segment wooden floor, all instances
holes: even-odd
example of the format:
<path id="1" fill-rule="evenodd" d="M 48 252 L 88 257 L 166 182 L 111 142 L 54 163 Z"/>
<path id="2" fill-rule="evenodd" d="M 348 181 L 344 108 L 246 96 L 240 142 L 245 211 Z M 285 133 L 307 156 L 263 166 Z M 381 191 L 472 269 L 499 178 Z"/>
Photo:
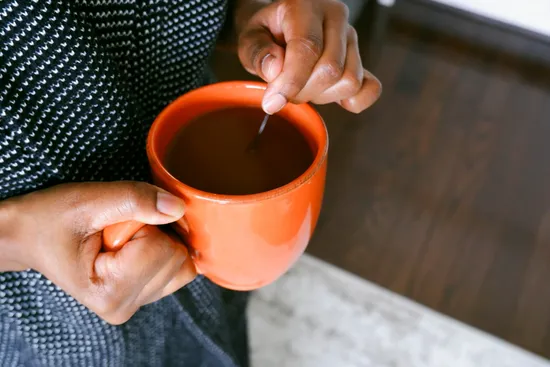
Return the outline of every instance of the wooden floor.
<path id="1" fill-rule="evenodd" d="M 522 35 L 413 1 L 401 1 L 388 14 L 365 11 L 358 24 L 365 60 L 384 85 L 383 97 L 372 109 L 358 116 L 346 113 L 334 106 L 319 107 L 327 122 L 331 140 L 328 183 L 324 210 L 314 239 L 309 248 L 310 253 L 430 307 L 544 356 L 550 357 L 550 45 Z M 213 62 L 221 79 L 239 79 L 245 77 L 234 56 L 220 52 Z"/>

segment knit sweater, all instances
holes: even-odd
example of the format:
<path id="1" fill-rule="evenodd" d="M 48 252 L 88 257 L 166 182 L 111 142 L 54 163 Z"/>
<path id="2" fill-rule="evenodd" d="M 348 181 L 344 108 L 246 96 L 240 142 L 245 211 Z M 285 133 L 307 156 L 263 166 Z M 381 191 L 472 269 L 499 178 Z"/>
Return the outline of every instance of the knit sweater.
<path id="1" fill-rule="evenodd" d="M 155 116 L 176 97 L 205 83 L 207 62 L 225 17 L 227 5 L 225 0 L 5 0 L 0 2 L 0 200 L 66 182 L 128 180 L 150 180 L 145 150 L 146 134 Z M 32 271 L 0 273 L 0 366 L 247 366 L 245 311 L 246 294 L 222 290 L 201 276 L 180 291 L 157 302 L 143 307 L 125 325 L 110 326 L 39 273 Z"/>

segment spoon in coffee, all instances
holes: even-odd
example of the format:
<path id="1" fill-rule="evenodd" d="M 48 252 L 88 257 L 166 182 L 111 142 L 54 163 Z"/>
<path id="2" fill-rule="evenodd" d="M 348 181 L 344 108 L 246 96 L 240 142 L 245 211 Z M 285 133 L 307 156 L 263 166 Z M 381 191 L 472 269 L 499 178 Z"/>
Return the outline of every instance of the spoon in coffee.
<path id="1" fill-rule="evenodd" d="M 253 139 L 249 144 L 247 148 L 247 152 L 252 152 L 256 150 L 261 136 L 266 126 L 270 116 L 269 114 L 266 114 L 262 122 L 258 131 L 258 132 Z"/>

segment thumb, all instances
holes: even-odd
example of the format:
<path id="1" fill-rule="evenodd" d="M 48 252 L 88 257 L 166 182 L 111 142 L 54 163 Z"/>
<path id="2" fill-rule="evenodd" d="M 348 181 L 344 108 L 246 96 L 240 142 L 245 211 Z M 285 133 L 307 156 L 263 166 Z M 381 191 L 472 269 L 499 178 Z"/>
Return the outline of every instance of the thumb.
<path id="1" fill-rule="evenodd" d="M 260 25 L 256 26 L 253 25 L 242 32 L 239 41 L 238 53 L 241 63 L 246 70 L 252 74 L 258 76 L 268 83 L 276 79 L 282 71 L 285 52 L 283 48 L 277 44 L 269 31 L 266 27 Z"/>
<path id="2" fill-rule="evenodd" d="M 133 221 L 151 225 L 161 225 L 175 222 L 183 216 L 186 207 L 183 200 L 157 187 L 146 183 L 136 182 L 115 182 L 94 185 L 89 193 L 87 213 L 90 217 L 92 231 L 101 231 L 106 227 L 120 222 Z"/>

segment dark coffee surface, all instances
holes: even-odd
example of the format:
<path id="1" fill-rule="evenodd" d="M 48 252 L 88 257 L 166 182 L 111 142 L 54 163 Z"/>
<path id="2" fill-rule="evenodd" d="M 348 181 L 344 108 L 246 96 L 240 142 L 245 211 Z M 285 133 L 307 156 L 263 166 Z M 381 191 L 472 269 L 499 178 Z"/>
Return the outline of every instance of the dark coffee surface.
<path id="1" fill-rule="evenodd" d="M 176 135 L 168 149 L 164 162 L 170 173 L 182 182 L 194 188 L 217 194 L 238 195 L 252 194 L 271 190 L 289 183 L 304 173 L 313 162 L 314 156 L 305 138 L 292 124 L 277 115 L 271 116 L 265 129 L 255 149 L 251 151 L 247 148 L 254 138 L 265 115 L 261 109 L 240 107 L 215 111 L 195 119 L 181 129 Z"/>

